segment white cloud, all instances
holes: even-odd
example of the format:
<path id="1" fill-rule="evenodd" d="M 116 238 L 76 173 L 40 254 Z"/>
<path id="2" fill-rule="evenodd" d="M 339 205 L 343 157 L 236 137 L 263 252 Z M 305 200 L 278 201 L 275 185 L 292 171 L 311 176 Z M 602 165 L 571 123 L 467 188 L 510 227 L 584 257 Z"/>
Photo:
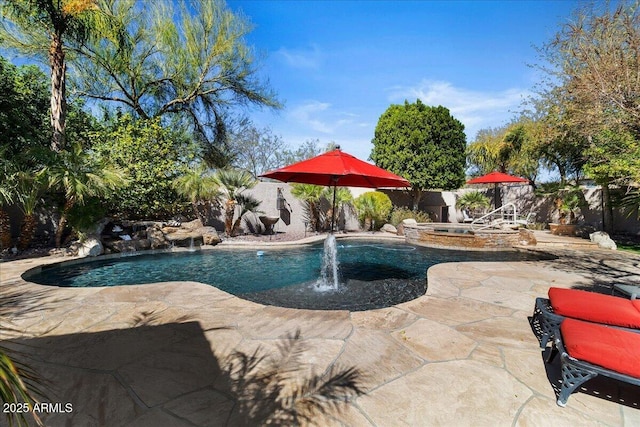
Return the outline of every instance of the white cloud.
<path id="1" fill-rule="evenodd" d="M 332 104 L 315 100 L 310 100 L 291 109 L 287 115 L 291 124 L 297 127 L 321 133 L 327 136 L 338 133 L 342 134 L 349 133 L 354 128 L 360 128 L 370 126 L 362 121 L 359 115 L 347 112 L 336 111 L 332 108 Z"/>
<path id="2" fill-rule="evenodd" d="M 333 133 L 335 126 L 324 120 L 323 113 L 327 112 L 331 106 L 331 104 L 317 101 L 309 101 L 290 110 L 289 116 L 300 125 L 307 127 L 315 131 L 327 134 Z"/>
<path id="3" fill-rule="evenodd" d="M 281 58 L 285 63 L 291 67 L 301 69 L 319 69 L 324 56 L 320 50 L 316 45 L 312 45 L 309 49 L 288 49 L 284 47 L 281 48 L 276 52 L 276 56 Z"/>
<path id="4" fill-rule="evenodd" d="M 417 98 L 427 105 L 442 105 L 449 109 L 452 115 L 464 124 L 468 140 L 475 138 L 477 131 L 484 128 L 495 127 L 502 125 L 511 119 L 520 107 L 523 100 L 530 94 L 527 90 L 514 88 L 496 92 L 485 92 L 456 87 L 448 82 L 440 81 L 424 80 L 417 85 L 412 87 L 397 86 L 390 89 L 389 101 L 398 103 L 407 100 L 414 103 Z"/>

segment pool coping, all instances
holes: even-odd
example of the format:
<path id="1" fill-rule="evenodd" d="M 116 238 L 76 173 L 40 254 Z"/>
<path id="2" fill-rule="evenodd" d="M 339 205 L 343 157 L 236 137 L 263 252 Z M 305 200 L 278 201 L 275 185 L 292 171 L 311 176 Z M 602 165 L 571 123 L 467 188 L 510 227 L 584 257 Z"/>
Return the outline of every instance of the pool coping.
<path id="1" fill-rule="evenodd" d="M 16 318 L 28 330 L 35 331 L 61 320 L 57 333 L 93 333 L 125 325 L 113 322 L 129 311 L 160 305 L 164 321 L 170 322 L 175 314 L 193 312 L 204 329 L 228 324 L 229 330 L 208 330 L 206 337 L 212 343 L 228 342 L 231 348 L 253 348 L 257 345 L 269 345 L 291 328 L 300 327 L 313 346 L 309 357 L 325 369 L 336 364 L 355 364 L 374 378 L 367 383 L 367 394 L 357 399 L 339 418 L 325 425 L 391 425 L 400 421 L 407 424 L 509 425 L 535 423 L 543 419 L 562 420 L 562 424 L 585 424 L 632 425 L 640 422 L 640 411 L 587 393 L 577 393 L 571 396 L 567 408 L 558 409 L 537 341 L 529 329 L 528 320 L 536 296 L 543 295 L 550 286 L 571 287 L 584 282 L 585 275 L 568 272 L 551 261 L 525 262 L 469 262 L 438 264 L 428 270 L 429 289 L 425 295 L 415 300 L 384 309 L 357 312 L 287 309 L 251 303 L 213 287 L 189 282 L 180 282 L 181 293 L 174 282 L 138 285 L 127 291 L 115 288 L 75 289 L 59 293 L 69 300 L 48 315 L 38 315 L 38 322 Z M 206 401 L 187 404 L 183 398 L 168 396 L 166 402 L 151 407 L 133 403 L 143 414 L 154 414 L 156 425 L 202 425 L 195 414 L 210 407 Z M 24 290 L 61 289 L 30 283 L 15 275 L 37 264 L 48 264 L 61 259 L 39 259 L 5 262 L 0 267 L 2 287 Z M 70 359 L 62 364 L 45 364 L 51 369 L 81 375 L 106 377 L 94 369 L 82 368 L 83 362 L 65 349 L 58 349 Z M 103 403 L 106 413 L 126 403 L 127 397 L 112 398 Z M 147 383 L 125 381 L 127 376 L 117 375 L 131 391 L 141 393 Z M 90 402 L 78 401 L 77 414 L 93 418 Z M 575 255 L 595 260 L 607 258 L 611 252 L 592 251 Z M 70 418 L 63 415 L 52 418 L 50 425 L 62 425 Z M 117 370 L 131 374 L 131 368 L 143 362 L 132 361 Z M 215 395 L 215 391 L 194 391 L 184 396 Z M 106 318 L 96 303 L 115 312 Z M 406 389 L 412 389 L 412 399 L 400 399 Z M 59 379 L 61 388 L 72 387 L 74 383 Z M 149 365 L 154 365 L 154 356 L 144 356 Z M 629 271 L 635 271 L 637 264 L 630 263 Z M 156 393 L 169 393 L 164 388 Z"/>

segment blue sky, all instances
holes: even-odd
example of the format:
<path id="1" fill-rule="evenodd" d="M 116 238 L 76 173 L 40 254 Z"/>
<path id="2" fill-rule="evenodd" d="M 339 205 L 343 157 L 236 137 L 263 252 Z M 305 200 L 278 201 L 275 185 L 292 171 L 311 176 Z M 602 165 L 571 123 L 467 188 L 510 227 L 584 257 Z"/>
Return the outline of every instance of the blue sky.
<path id="1" fill-rule="evenodd" d="M 251 1 L 234 0 L 227 3 L 234 12 L 241 12 L 256 26 L 246 41 L 262 55 L 260 75 L 268 79 L 284 105 L 281 111 L 251 111 L 250 116 L 258 127 L 268 126 L 294 148 L 308 139 L 319 139 L 322 145 L 334 140 L 346 151 L 363 159 L 369 158 L 374 130 L 380 115 L 391 105 L 419 99 L 429 105 L 443 105 L 464 124 L 468 142 L 473 141 L 479 129 L 503 125 L 513 117 L 540 78 L 539 72 L 528 65 L 540 62 L 535 48 L 550 40 L 581 3 L 576 1 Z"/>

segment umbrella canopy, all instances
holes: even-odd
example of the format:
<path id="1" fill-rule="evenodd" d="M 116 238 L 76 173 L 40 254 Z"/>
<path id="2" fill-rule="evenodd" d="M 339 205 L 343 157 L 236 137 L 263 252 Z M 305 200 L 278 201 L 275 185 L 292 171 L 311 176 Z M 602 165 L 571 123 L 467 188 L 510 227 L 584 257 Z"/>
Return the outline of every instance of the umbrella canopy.
<path id="1" fill-rule="evenodd" d="M 361 160 L 338 149 L 328 152 L 306 160 L 266 173 L 260 176 L 286 182 L 291 182 L 330 186 L 342 186 L 374 188 L 408 187 L 412 185 L 405 179 L 381 168 Z"/>
<path id="2" fill-rule="evenodd" d="M 467 181 L 467 184 L 486 184 L 509 183 L 529 183 L 529 180 L 515 176 L 510 175 L 505 173 L 495 171 L 488 174 Z"/>
<path id="3" fill-rule="evenodd" d="M 510 175 L 505 173 L 495 171 L 488 174 L 467 181 L 467 184 L 494 184 L 494 208 L 497 209 L 499 201 L 498 188 L 498 183 L 515 183 L 528 184 L 529 180 L 515 176 Z"/>
<path id="4" fill-rule="evenodd" d="M 332 206 L 335 213 L 335 198 L 336 186 L 350 187 L 383 188 L 410 187 L 409 181 L 397 175 L 343 152 L 339 148 L 303 161 L 268 172 L 259 176 L 287 182 L 303 183 L 334 187 L 333 201 Z M 334 219 L 335 215 L 332 215 L 331 233 L 333 231 Z"/>

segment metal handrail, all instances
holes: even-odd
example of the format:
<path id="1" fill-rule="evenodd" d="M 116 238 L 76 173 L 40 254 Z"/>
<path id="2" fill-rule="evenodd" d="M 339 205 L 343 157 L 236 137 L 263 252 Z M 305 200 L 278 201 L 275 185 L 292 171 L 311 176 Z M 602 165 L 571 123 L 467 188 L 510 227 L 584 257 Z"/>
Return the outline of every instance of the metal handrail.
<path id="1" fill-rule="evenodd" d="M 517 206 L 513 203 L 508 203 L 486 214 L 479 218 L 475 219 L 471 222 L 471 229 L 475 231 L 479 231 L 491 228 L 499 228 L 504 224 L 512 225 L 517 224 Z M 500 213 L 500 218 L 496 219 L 491 219 L 498 213 Z M 513 213 L 509 212 L 505 212 L 507 208 L 513 208 Z M 480 227 L 475 227 L 479 225 L 483 225 Z"/>

